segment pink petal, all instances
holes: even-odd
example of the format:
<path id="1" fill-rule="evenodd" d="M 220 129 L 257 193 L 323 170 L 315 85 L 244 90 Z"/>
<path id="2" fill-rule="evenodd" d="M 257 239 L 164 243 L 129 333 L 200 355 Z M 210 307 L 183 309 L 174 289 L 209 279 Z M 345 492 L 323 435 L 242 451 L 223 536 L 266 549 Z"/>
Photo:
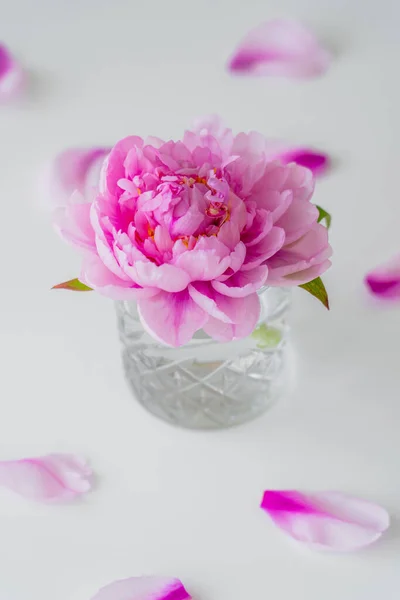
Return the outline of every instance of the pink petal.
<path id="1" fill-rule="evenodd" d="M 17 97 L 23 88 L 25 81 L 24 72 L 19 64 L 4 45 L 0 43 L 0 103 L 5 103 Z"/>
<path id="2" fill-rule="evenodd" d="M 92 489 L 90 481 L 92 472 L 85 461 L 74 455 L 60 454 L 50 454 L 42 457 L 0 462 L 0 485 L 7 488 L 24 497 L 42 502 L 69 500 Z"/>
<path id="3" fill-rule="evenodd" d="M 111 149 L 100 147 L 92 148 L 74 148 L 65 150 L 57 155 L 45 174 L 43 184 L 44 192 L 49 198 L 49 204 L 54 207 L 66 205 L 69 198 L 74 191 L 79 191 L 87 202 L 91 200 L 91 193 L 99 184 L 101 168 L 105 158 L 109 153 Z"/>
<path id="4" fill-rule="evenodd" d="M 145 289 L 137 285 L 132 281 L 128 282 L 121 279 L 107 268 L 102 261 L 96 254 L 89 253 L 84 256 L 80 277 L 80 281 L 103 295 L 116 300 L 135 300 L 140 297 L 149 297 L 158 293 L 158 290 L 150 287 Z"/>
<path id="5" fill-rule="evenodd" d="M 368 273 L 365 279 L 365 283 L 373 295 L 385 299 L 400 299 L 400 255 L 395 257 L 390 261 Z"/>
<path id="6" fill-rule="evenodd" d="M 158 266 L 149 260 L 143 261 L 134 261 L 133 266 L 125 265 L 124 268 L 125 272 L 128 273 L 137 284 L 144 287 L 154 287 L 169 292 L 180 292 L 186 288 L 190 281 L 190 276 L 184 269 L 174 265 L 165 263 Z"/>
<path id="7" fill-rule="evenodd" d="M 195 332 L 202 328 L 208 318 L 207 313 L 192 299 L 187 290 L 175 293 L 170 293 L 163 291 L 152 297 L 138 300 L 138 310 L 143 327 L 154 337 L 166 344 L 175 347 L 181 346 L 189 342 L 192 338 Z"/>
<path id="8" fill-rule="evenodd" d="M 269 274 L 268 283 L 275 285 L 299 285 L 308 281 L 308 269 L 313 268 L 311 279 L 316 277 L 323 273 L 330 265 L 329 259 L 332 253 L 328 240 L 328 233 L 325 227 L 315 222 L 313 227 L 303 236 L 295 242 L 287 246 L 283 246 L 277 253 L 268 260 Z"/>
<path id="9" fill-rule="evenodd" d="M 86 203 L 82 195 L 76 191 L 71 196 L 64 207 L 57 208 L 53 213 L 53 224 L 58 232 L 67 242 L 84 250 L 94 251 L 96 246 L 95 239 L 95 233 L 91 224 L 90 215 L 90 204 Z"/>
<path id="10" fill-rule="evenodd" d="M 315 77 L 324 73 L 328 68 L 330 61 L 329 53 L 319 44 L 313 33 L 303 25 L 295 21 L 281 19 L 263 23 L 248 33 L 231 59 L 228 66 L 229 70 L 234 73 L 261 75 L 275 75 L 299 78 L 306 78 Z"/>
<path id="11" fill-rule="evenodd" d="M 108 192 L 113 195 L 116 195 L 118 191 L 121 191 L 118 185 L 118 181 L 125 178 L 126 170 L 125 161 L 130 151 L 142 148 L 143 146 L 143 140 L 137 136 L 129 136 L 119 141 L 112 149 L 104 163 L 103 166 L 100 179 L 100 190 L 103 192 Z"/>
<path id="12" fill-rule="evenodd" d="M 284 229 L 277 227 L 273 227 L 269 233 L 259 242 L 253 246 L 248 247 L 247 250 L 245 261 L 242 267 L 242 271 L 253 269 L 265 261 L 272 256 L 273 257 L 282 247 L 285 241 L 285 233 Z"/>
<path id="13" fill-rule="evenodd" d="M 210 317 L 204 327 L 204 331 L 210 336 L 220 342 L 226 342 L 246 337 L 252 333 L 258 321 L 260 314 L 260 302 L 257 294 L 255 293 L 243 298 L 233 298 L 218 294 L 216 298 L 216 302 L 218 309 L 228 316 L 232 323 L 224 322 L 218 318 Z"/>
<path id="14" fill-rule="evenodd" d="M 344 552 L 358 549 L 370 544 L 378 539 L 389 526 L 389 516 L 386 510 L 380 506 L 364 500 L 337 492 L 302 493 L 297 491 L 273 491 L 267 490 L 264 494 L 261 506 L 271 517 L 276 524 L 290 536 L 317 549 L 327 549 Z"/>
<path id="15" fill-rule="evenodd" d="M 319 216 L 319 212 L 316 206 L 308 201 L 302 199 L 298 200 L 294 199 L 286 211 L 276 223 L 276 226 L 283 228 L 285 232 L 285 245 L 295 242 L 309 231 L 313 224 L 317 222 Z"/>
<path id="16" fill-rule="evenodd" d="M 262 265 L 250 270 L 237 272 L 224 282 L 216 280 L 212 282 L 212 286 L 220 293 L 227 296 L 237 298 L 244 297 L 258 291 L 266 282 L 268 275 L 268 268 L 266 265 Z"/>
<path id="17" fill-rule="evenodd" d="M 320 176 L 325 174 L 329 170 L 330 164 L 330 159 L 328 155 L 324 153 L 312 149 L 304 148 L 290 148 L 292 149 L 283 150 L 278 154 L 274 158 L 286 164 L 294 162 L 299 165 L 310 169 L 315 176 Z"/>
<path id="18" fill-rule="evenodd" d="M 192 598 L 185 589 L 182 583 L 177 579 L 161 577 L 148 576 L 150 577 L 135 577 L 114 582 L 102 588 L 91 600 L 186 600 Z"/>

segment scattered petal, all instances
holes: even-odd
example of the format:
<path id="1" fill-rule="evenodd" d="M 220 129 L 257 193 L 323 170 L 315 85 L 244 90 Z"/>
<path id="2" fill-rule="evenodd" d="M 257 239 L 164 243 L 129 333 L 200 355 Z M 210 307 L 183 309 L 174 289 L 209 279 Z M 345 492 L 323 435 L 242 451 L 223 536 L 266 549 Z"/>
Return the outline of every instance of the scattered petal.
<path id="1" fill-rule="evenodd" d="M 286 164 L 293 162 L 301 166 L 303 166 L 311 170 L 314 176 L 320 176 L 326 174 L 330 167 L 330 159 L 328 155 L 319 151 L 307 148 L 293 148 L 289 149 L 283 150 L 279 153 L 278 153 L 275 158 Z"/>
<path id="2" fill-rule="evenodd" d="M 161 577 L 150 576 L 148 577 L 135 577 L 123 580 L 116 581 L 102 588 L 91 600 L 190 600 L 191 597 L 185 589 L 183 585 L 178 579 Z"/>
<path id="3" fill-rule="evenodd" d="M 68 149 L 58 154 L 47 168 L 43 174 L 43 181 L 41 182 L 42 194 L 47 200 L 47 204 L 52 208 L 66 205 L 73 192 L 78 191 L 86 200 L 90 200 L 90 192 L 98 186 L 100 178 L 101 168 L 106 157 L 110 153 L 110 148 L 97 147 L 92 148 L 74 148 Z"/>
<path id="4" fill-rule="evenodd" d="M 308 494 L 293 490 L 285 491 L 266 490 L 260 507 L 270 515 L 277 526 L 282 529 L 291 537 L 316 549 L 328 549 L 340 552 L 352 551 L 368 545 L 376 541 L 389 526 L 389 516 L 386 510 L 379 505 L 354 497 L 337 492 L 321 492 Z"/>
<path id="5" fill-rule="evenodd" d="M 78 278 L 76 278 L 56 285 L 51 289 L 64 289 L 74 291 L 81 291 L 79 292 L 88 291 L 94 291 L 90 287 L 81 282 Z"/>
<path id="6" fill-rule="evenodd" d="M 309 78 L 319 76 L 327 70 L 330 62 L 330 55 L 319 43 L 313 33 L 303 25 L 295 21 L 282 19 L 263 23 L 248 33 L 231 59 L 228 66 L 229 70 L 234 73 L 261 75 L 274 75 L 301 78 Z"/>
<path id="7" fill-rule="evenodd" d="M 0 103 L 7 102 L 15 98 L 20 92 L 24 83 L 24 73 L 19 63 L 14 58 L 6 47 L 0 43 Z"/>
<path id="8" fill-rule="evenodd" d="M 383 299 L 400 299 L 400 254 L 387 263 L 386 263 L 368 273 L 365 279 L 365 283 L 372 294 Z"/>
<path id="9" fill-rule="evenodd" d="M 0 462 L 0 486 L 5 487 L 22 496 L 36 501 L 47 502 L 68 500 L 87 492 L 91 489 L 91 481 L 92 472 L 86 462 L 75 455 L 61 454 L 51 454 L 42 457 Z"/>

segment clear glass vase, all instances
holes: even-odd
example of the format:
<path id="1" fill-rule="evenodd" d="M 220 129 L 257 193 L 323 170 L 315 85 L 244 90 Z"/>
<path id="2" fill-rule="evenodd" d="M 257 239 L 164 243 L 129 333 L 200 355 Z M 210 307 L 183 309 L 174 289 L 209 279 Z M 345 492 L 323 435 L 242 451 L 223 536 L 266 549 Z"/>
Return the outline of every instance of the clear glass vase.
<path id="1" fill-rule="evenodd" d="M 259 322 L 253 334 L 244 339 L 227 343 L 217 342 L 200 330 L 188 344 L 177 349 L 162 344 L 145 332 L 140 322 L 135 302 L 125 301 L 116 303 L 119 333 L 123 346 L 123 360 L 126 377 L 135 397 L 145 408 L 158 417 L 175 425 L 195 429 L 210 429 L 231 427 L 255 418 L 266 411 L 275 401 L 284 387 L 286 378 L 285 351 L 288 333 L 285 317 L 290 301 L 289 291 L 281 288 L 266 288 L 259 293 L 262 308 Z"/>

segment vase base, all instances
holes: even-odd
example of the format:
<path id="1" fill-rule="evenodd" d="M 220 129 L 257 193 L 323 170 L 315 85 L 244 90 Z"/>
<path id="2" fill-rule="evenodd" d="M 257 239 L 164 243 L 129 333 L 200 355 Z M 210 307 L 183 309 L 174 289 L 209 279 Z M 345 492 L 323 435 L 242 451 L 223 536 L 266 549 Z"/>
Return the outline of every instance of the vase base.
<path id="1" fill-rule="evenodd" d="M 148 411 L 160 419 L 178 427 L 203 430 L 231 428 L 255 419 L 263 414 L 274 405 L 283 390 L 286 377 L 284 373 L 284 347 L 269 354 L 260 351 L 244 357 L 242 361 L 237 358 L 233 361 L 218 361 L 211 363 L 197 363 L 191 360 L 185 362 L 163 365 L 152 369 L 148 376 L 138 356 L 133 357 L 126 350 L 123 354 L 124 369 L 128 383 L 139 403 Z"/>

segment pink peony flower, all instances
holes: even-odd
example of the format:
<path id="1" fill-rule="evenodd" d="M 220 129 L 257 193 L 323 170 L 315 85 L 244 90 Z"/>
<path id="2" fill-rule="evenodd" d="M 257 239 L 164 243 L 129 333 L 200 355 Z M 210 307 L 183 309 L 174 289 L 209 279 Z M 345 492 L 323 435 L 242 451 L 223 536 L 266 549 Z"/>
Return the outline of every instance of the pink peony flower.
<path id="1" fill-rule="evenodd" d="M 294 164 L 285 165 L 270 160 L 267 141 L 256 132 L 234 135 L 215 118 L 210 118 L 184 134 L 183 140 L 164 142 L 155 138 L 145 140 L 136 136 L 127 137 L 116 144 L 103 164 L 97 196 L 88 203 L 78 191 L 56 214 L 56 226 L 65 238 L 84 252 L 80 279 L 86 285 L 111 298 L 137 301 L 142 324 L 154 337 L 171 346 L 184 345 L 201 328 L 216 340 L 227 341 L 244 337 L 252 332 L 259 318 L 260 305 L 257 293 L 264 285 L 291 286 L 303 284 L 321 275 L 330 265 L 331 250 L 326 229 L 318 223 L 319 211 L 310 201 L 314 188 L 313 174 L 307 168 Z"/>

